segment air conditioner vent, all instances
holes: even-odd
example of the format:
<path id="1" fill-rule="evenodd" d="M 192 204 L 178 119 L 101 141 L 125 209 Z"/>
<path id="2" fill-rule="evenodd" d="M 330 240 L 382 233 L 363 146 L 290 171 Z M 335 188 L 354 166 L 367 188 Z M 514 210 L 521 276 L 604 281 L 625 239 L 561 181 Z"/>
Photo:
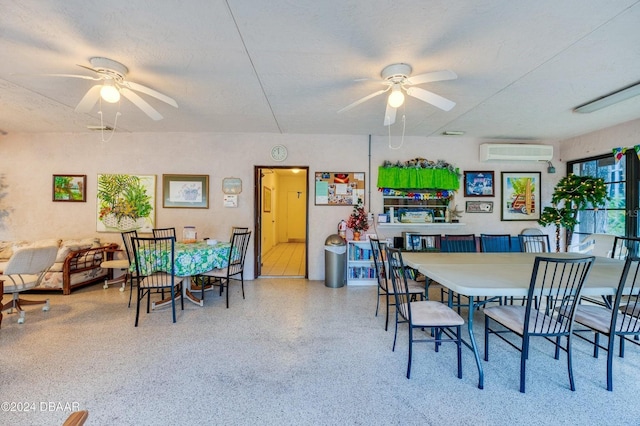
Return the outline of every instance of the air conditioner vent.
<path id="1" fill-rule="evenodd" d="M 502 160 L 521 161 L 550 161 L 553 157 L 553 146 L 549 145 L 527 144 L 480 144 L 480 161 Z"/>

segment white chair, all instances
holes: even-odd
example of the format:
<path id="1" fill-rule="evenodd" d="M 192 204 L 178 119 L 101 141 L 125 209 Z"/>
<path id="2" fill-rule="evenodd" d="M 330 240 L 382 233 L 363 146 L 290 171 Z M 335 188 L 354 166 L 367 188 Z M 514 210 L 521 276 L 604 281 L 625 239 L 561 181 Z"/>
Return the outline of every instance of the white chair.
<path id="1" fill-rule="evenodd" d="M 568 247 L 569 251 L 578 253 L 587 254 L 604 257 L 611 257 L 612 252 L 614 245 L 615 235 L 607 234 L 595 233 L 587 236 L 577 244 L 573 244 Z"/>
<path id="2" fill-rule="evenodd" d="M 33 288 L 38 286 L 46 271 L 54 264 L 59 249 L 55 246 L 47 246 L 49 247 L 26 248 L 22 248 L 15 251 L 7 263 L 4 269 L 2 277 L 4 281 L 4 287 L 3 292 L 6 294 L 12 294 L 12 300 L 0 306 L 0 312 L 9 309 L 18 311 L 20 315 L 17 322 L 21 325 L 25 320 L 25 313 L 22 307 L 23 305 L 44 304 L 43 311 L 49 311 L 49 300 L 41 301 L 32 301 L 20 298 L 19 293 Z"/>

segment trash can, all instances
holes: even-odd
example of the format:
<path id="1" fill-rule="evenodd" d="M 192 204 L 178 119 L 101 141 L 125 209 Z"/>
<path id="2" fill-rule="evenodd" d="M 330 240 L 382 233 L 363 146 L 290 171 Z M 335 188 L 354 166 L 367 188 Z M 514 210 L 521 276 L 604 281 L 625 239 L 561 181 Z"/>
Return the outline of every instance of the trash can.
<path id="1" fill-rule="evenodd" d="M 344 286 L 346 277 L 346 243 L 344 239 L 337 234 L 328 236 L 325 242 L 325 286 L 328 287 L 336 288 Z"/>

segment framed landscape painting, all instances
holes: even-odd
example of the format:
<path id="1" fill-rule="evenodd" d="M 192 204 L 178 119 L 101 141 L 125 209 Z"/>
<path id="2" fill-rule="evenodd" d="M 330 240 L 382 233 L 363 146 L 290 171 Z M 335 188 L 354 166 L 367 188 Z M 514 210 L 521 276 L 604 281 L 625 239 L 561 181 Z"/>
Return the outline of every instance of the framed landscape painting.
<path id="1" fill-rule="evenodd" d="M 53 175 L 53 201 L 78 202 L 86 202 L 86 175 Z"/>
<path id="2" fill-rule="evenodd" d="M 502 172 L 501 185 L 501 221 L 531 221 L 540 219 L 540 186 L 541 172 Z"/>

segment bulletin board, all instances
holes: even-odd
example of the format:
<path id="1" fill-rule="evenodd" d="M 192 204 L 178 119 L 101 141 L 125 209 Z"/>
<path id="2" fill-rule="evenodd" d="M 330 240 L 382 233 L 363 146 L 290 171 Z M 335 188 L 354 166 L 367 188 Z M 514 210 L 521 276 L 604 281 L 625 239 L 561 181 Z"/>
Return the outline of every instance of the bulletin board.
<path id="1" fill-rule="evenodd" d="M 315 172 L 315 205 L 328 205 L 332 206 L 345 205 L 357 205 L 359 198 L 364 205 L 365 189 L 365 172 Z"/>

